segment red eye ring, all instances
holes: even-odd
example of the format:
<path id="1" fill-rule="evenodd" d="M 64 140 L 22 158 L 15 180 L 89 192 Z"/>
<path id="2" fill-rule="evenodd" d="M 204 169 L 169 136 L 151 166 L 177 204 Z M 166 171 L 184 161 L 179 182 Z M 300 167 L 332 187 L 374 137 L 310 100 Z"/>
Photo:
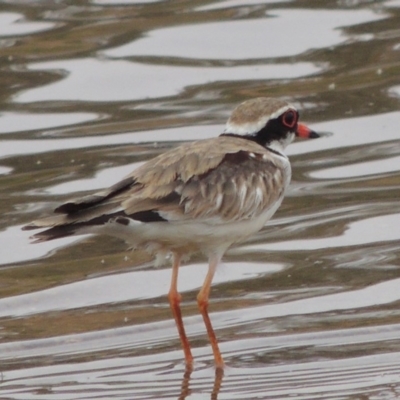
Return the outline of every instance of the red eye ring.
<path id="1" fill-rule="evenodd" d="M 282 116 L 282 122 L 285 126 L 289 128 L 293 128 L 296 126 L 298 118 L 298 115 L 296 111 L 292 109 L 288 109 Z"/>

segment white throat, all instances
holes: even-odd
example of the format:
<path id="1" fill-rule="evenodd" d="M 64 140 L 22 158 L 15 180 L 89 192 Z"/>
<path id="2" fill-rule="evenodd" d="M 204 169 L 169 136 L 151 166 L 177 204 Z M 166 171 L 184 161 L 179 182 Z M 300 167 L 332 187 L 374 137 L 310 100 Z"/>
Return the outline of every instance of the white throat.
<path id="1" fill-rule="evenodd" d="M 274 140 L 267 145 L 266 147 L 271 149 L 283 155 L 285 155 L 284 151 L 289 144 L 293 142 L 295 135 L 294 133 L 290 132 L 285 139 L 278 140 Z"/>

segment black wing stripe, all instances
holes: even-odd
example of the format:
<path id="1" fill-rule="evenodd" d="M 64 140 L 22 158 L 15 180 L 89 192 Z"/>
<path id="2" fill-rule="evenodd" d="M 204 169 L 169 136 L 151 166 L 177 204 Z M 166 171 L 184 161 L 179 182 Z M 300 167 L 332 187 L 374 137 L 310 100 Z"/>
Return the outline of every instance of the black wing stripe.
<path id="1" fill-rule="evenodd" d="M 103 196 L 102 193 L 87 196 L 75 201 L 71 201 L 63 204 L 54 210 L 55 213 L 60 213 L 70 215 L 87 209 L 97 205 L 127 190 L 136 184 L 136 180 L 131 177 L 127 177 L 129 178 L 124 179 L 111 187 Z"/>

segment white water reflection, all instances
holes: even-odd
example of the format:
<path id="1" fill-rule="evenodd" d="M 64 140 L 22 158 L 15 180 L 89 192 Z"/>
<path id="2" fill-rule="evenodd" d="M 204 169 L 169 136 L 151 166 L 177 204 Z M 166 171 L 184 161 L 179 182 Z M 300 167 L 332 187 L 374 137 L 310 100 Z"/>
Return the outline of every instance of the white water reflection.
<path id="1" fill-rule="evenodd" d="M 160 296 L 167 294 L 170 277 L 170 268 L 152 271 L 141 271 L 95 278 L 24 295 L 0 299 L 1 316 L 20 316 L 50 311 L 92 306 L 107 303 Z M 358 289 L 308 298 L 280 303 L 213 313 L 214 328 L 236 327 L 237 331 L 241 325 L 248 322 L 283 316 L 323 313 L 341 310 L 351 310 L 380 305 L 389 304 L 400 300 L 400 293 L 398 289 L 400 282 L 400 277 Z M 257 275 L 280 271 L 284 266 L 273 264 L 231 263 L 214 279 L 216 284 L 223 282 L 255 278 Z M 206 264 L 185 266 L 181 268 L 179 285 L 182 292 L 199 288 L 206 272 Z M 186 317 L 189 332 L 202 331 L 198 316 Z"/>
<path id="2" fill-rule="evenodd" d="M 384 159 L 344 165 L 339 167 L 330 168 L 314 171 L 309 174 L 312 178 L 321 179 L 331 179 L 350 178 L 375 175 L 400 171 L 400 156 L 395 157 L 391 157 Z"/>
<path id="3" fill-rule="evenodd" d="M 75 242 L 82 240 L 82 237 L 68 237 L 57 240 L 57 243 L 47 242 L 39 243 L 41 244 L 32 245 L 31 240 L 28 238 L 32 235 L 32 231 L 21 231 L 22 226 L 20 225 L 9 227 L 3 231 L 0 231 L 1 254 L 0 261 L 0 265 L 4 265 L 14 263 L 30 260 L 42 257 L 46 255 L 50 255 L 56 248 L 59 249 L 64 246 L 69 245 Z"/>
<path id="4" fill-rule="evenodd" d="M 353 310 L 394 303 L 400 300 L 400 291 L 398 290 L 400 283 L 400 277 L 368 286 L 364 288 L 350 290 L 338 293 L 330 294 L 319 296 L 313 296 L 309 298 L 286 302 L 279 304 L 271 304 L 238 310 L 213 313 L 214 327 L 229 327 L 239 326 L 248 322 L 278 317 L 294 315 L 303 315 L 336 311 Z"/>
<path id="5" fill-rule="evenodd" d="M 26 21 L 24 15 L 16 13 L 8 12 L 0 13 L 0 36 L 4 37 L 31 34 L 51 29 L 56 25 L 50 22 L 36 22 L 38 21 L 30 22 Z"/>
<path id="6" fill-rule="evenodd" d="M 147 36 L 113 49 L 107 50 L 103 53 L 109 57 L 154 56 L 179 57 L 197 59 L 236 60 L 262 59 L 274 57 L 287 57 L 297 55 L 311 49 L 324 48 L 337 45 L 345 41 L 346 37 L 341 30 L 336 28 L 380 20 L 386 16 L 367 9 L 337 10 L 305 9 L 287 10 L 273 10 L 269 18 L 216 22 L 165 28 L 150 31 Z M 303 28 L 312 25 L 312 30 Z"/>
<path id="7" fill-rule="evenodd" d="M 6 175 L 13 171 L 13 168 L 2 166 L 0 166 L 0 175 Z"/>
<path id="8" fill-rule="evenodd" d="M 61 151 L 75 149 L 84 149 L 95 148 L 104 146 L 156 142 L 165 142 L 182 141 L 182 137 L 188 140 L 197 140 L 215 137 L 221 134 L 224 129 L 224 125 L 212 125 L 200 126 L 196 125 L 194 126 L 181 127 L 140 132 L 131 132 L 127 133 L 96 136 L 51 139 L 43 138 L 35 140 L 2 140 L 2 144 L 0 148 L 0 158 L 7 158 L 20 155 L 27 155 L 38 154 L 56 151 Z M 303 149 L 301 141 L 291 146 L 300 151 Z"/>
<path id="9" fill-rule="evenodd" d="M 26 399 L 27 388 L 52 388 L 52 390 L 40 390 L 40 395 L 28 398 L 46 400 L 58 398 L 69 400 L 80 398 L 88 398 L 88 393 L 95 393 L 98 399 L 172 399 L 208 399 L 213 388 L 214 370 L 198 364 L 187 382 L 188 388 L 185 393 L 183 376 L 185 368 L 177 363 L 178 352 L 166 351 L 155 355 L 128 357 L 105 357 L 99 360 L 70 363 L 53 362 L 52 365 L 18 368 L 4 373 L 2 385 L 2 393 L 8 399 Z M 304 362 L 293 362 L 289 364 L 259 365 L 250 367 L 227 367 L 219 399 L 284 399 L 295 398 L 300 400 L 321 399 L 348 399 L 352 398 L 389 399 L 399 398 L 399 352 L 386 352 L 381 354 L 371 355 L 359 355 L 342 359 L 326 359 Z M 247 357 L 255 358 L 250 353 L 246 353 Z M 199 349 L 195 349 L 195 356 L 198 356 Z M 192 392 L 200 394 L 192 396 Z M 232 355 L 237 355 L 234 349 Z M 308 346 L 314 347 L 311 342 Z M 56 398 L 54 392 L 58 394 Z"/>
<path id="10" fill-rule="evenodd" d="M 287 2 L 291 2 L 294 0 L 227 0 L 223 1 L 218 1 L 205 6 L 202 6 L 195 8 L 195 11 L 207 11 L 223 9 L 228 8 L 241 7 L 258 6 L 256 5 L 274 4 Z"/>
<path id="11" fill-rule="evenodd" d="M 41 189 L 39 193 L 43 193 L 56 195 L 76 193 L 82 191 L 95 190 L 99 190 L 111 185 L 112 183 L 116 183 L 116 181 L 122 179 L 129 174 L 135 169 L 144 164 L 144 162 L 139 162 L 116 167 L 106 168 L 97 172 L 93 178 L 82 179 L 65 182 L 45 189 Z"/>
<path id="12" fill-rule="evenodd" d="M 99 5 L 113 6 L 118 5 L 136 5 L 151 3 L 156 3 L 166 1 L 164 0 L 90 0 L 91 3 Z"/>
<path id="13" fill-rule="evenodd" d="M 395 97 L 400 97 L 400 86 L 395 86 L 389 89 L 389 94 L 392 95 L 397 96 Z M 400 44 L 399 42 L 398 49 L 399 51 L 400 49 Z"/>
<path id="14" fill-rule="evenodd" d="M 224 124 L 200 126 L 196 125 L 183 127 L 109 135 L 67 138 L 28 140 L 3 140 L 0 149 L 0 159 L 18 155 L 37 154 L 60 150 L 91 148 L 112 145 L 169 141 L 195 140 L 216 137 L 224 131 Z M 287 155 L 295 155 L 315 152 L 321 150 L 341 148 L 374 143 L 382 143 L 386 141 L 397 140 L 399 136 L 397 127 L 400 116 L 400 112 L 392 112 L 392 113 L 338 120 L 314 124 L 308 124 L 317 131 L 334 132 L 332 136 L 326 137 L 316 140 L 298 141 L 287 148 Z M 362 134 L 359 132 L 362 125 Z M 379 136 L 375 132 L 380 132 Z"/>
<path id="15" fill-rule="evenodd" d="M 396 302 L 400 297 L 398 289 L 400 278 L 361 289 L 275 304 L 251 307 L 228 311 L 212 312 L 211 317 L 215 329 L 235 328 L 237 335 L 250 331 L 259 333 L 257 338 L 241 340 L 231 340 L 220 345 L 224 354 L 230 351 L 246 353 L 249 349 L 253 352 L 260 349 L 316 345 L 320 346 L 339 345 L 398 339 L 400 326 L 393 325 L 334 331 L 327 330 L 317 333 L 305 333 L 293 335 L 280 335 L 266 338 L 261 333 L 271 333 L 272 318 L 295 315 L 299 316 L 320 313 L 327 313 L 358 309 Z M 176 328 L 172 318 L 164 321 L 159 321 L 117 328 L 60 336 L 52 338 L 28 340 L 21 342 L 0 343 L 0 359 L 4 360 L 9 358 L 78 353 L 82 352 L 87 353 L 104 349 L 131 348 L 145 348 L 177 338 Z M 204 334 L 204 325 L 200 315 L 185 316 L 185 326 L 190 337 Z M 22 301 L 17 305 L 18 298 L 9 298 L 11 309 L 3 311 L 7 315 L 14 315 L 20 311 L 26 314 L 28 310 L 22 308 L 23 301 L 35 301 L 33 294 L 18 296 Z M 44 297 L 38 296 L 38 305 L 44 307 L 43 311 L 51 309 L 50 303 L 44 304 Z M 169 361 L 182 358 L 181 351 L 169 354 Z M 163 351 L 153 355 L 159 360 L 168 358 Z M 206 354 L 210 357 L 208 349 L 195 349 L 194 353 Z M 7 305 L 7 297 L 1 303 L 3 310 Z M 250 324 L 258 323 L 256 328 Z M 53 300 L 54 295 L 47 298 Z"/>
<path id="16" fill-rule="evenodd" d="M 49 152 L 76 149 L 83 149 L 94 148 L 104 146 L 139 143 L 143 143 L 163 141 L 182 141 L 182 138 L 189 140 L 203 139 L 217 136 L 224 130 L 224 125 L 218 125 L 198 126 L 194 126 L 155 130 L 140 132 L 132 132 L 120 134 L 114 134 L 99 136 L 95 136 L 51 139 L 43 138 L 32 140 L 2 140 L 0 148 L 0 158 L 8 158 L 13 156 L 45 153 Z"/>
<path id="17" fill-rule="evenodd" d="M 340 235 L 332 237 L 318 238 L 312 238 L 301 240 L 292 240 L 288 241 L 267 243 L 240 247 L 241 251 L 305 251 L 341 247 L 346 247 L 392 241 L 398 241 L 400 237 L 400 214 L 391 214 L 361 220 L 354 222 L 348 224 L 346 230 Z"/>
<path id="18" fill-rule="evenodd" d="M 400 0 L 392 0 L 384 2 L 385 7 L 392 7 L 396 8 L 400 7 Z"/>
<path id="19" fill-rule="evenodd" d="M 342 148 L 369 144 L 374 143 L 383 143 L 387 141 L 399 139 L 398 122 L 400 119 L 400 111 L 354 118 L 349 118 L 337 120 L 314 124 L 309 125 L 318 132 L 331 132 L 333 135 L 315 140 L 308 140 L 303 142 L 304 146 L 300 146 L 296 148 L 292 146 L 288 146 L 287 154 L 302 154 L 327 149 Z"/>
<path id="20" fill-rule="evenodd" d="M 288 79 L 306 76 L 322 71 L 323 67 L 306 62 L 289 64 L 256 65 L 217 67 L 201 66 L 197 67 L 168 65 L 154 65 L 122 60 L 102 60 L 91 58 L 29 64 L 28 69 L 38 71 L 60 71 L 60 78 L 57 82 L 24 91 L 14 96 L 13 101 L 20 103 L 60 100 L 68 100 L 101 102 L 122 101 L 155 98 L 177 95 L 183 92 L 186 87 L 206 84 L 221 81 L 231 81 Z"/>
<path id="21" fill-rule="evenodd" d="M 380 384 L 386 384 L 392 387 L 391 396 L 377 397 L 368 397 L 372 399 L 392 399 L 397 398 L 399 379 L 399 352 L 384 352 L 380 354 L 364 355 L 335 359 L 326 358 L 312 361 L 267 365 L 258 363 L 254 366 L 238 368 L 234 366 L 226 368 L 224 382 L 221 392 L 221 399 L 285 399 L 294 397 L 298 399 L 348 399 L 351 394 L 364 396 L 367 389 L 376 394 Z M 56 389 L 58 394 L 63 393 L 62 399 L 76 399 L 81 392 L 83 398 L 87 398 L 87 393 L 96 392 L 96 398 L 113 399 L 143 399 L 178 398 L 184 369 L 179 360 L 179 351 L 159 351 L 145 356 L 126 357 L 110 356 L 96 360 L 73 363 L 53 362 L 49 365 L 20 368 L 4 372 L 1 392 L 8 399 L 26 399 L 26 388 L 39 387 L 50 387 Z M 259 340 L 262 351 L 273 354 L 276 348 L 291 351 L 301 346 L 315 348 L 324 347 L 320 343 L 324 337 L 326 345 L 333 349 L 339 338 L 351 336 L 354 342 L 368 334 L 365 329 L 349 329 L 339 331 L 335 337 L 324 332 L 297 335 L 283 336 L 286 342 L 281 344 L 280 337 L 266 338 Z M 195 369 L 191 377 L 191 385 L 204 395 L 212 390 L 214 371 L 197 360 L 204 360 L 207 350 L 204 346 L 193 350 L 196 358 Z M 250 350 L 239 352 L 236 343 L 229 342 L 222 344 L 223 351 L 233 357 L 241 355 L 254 360 L 254 354 Z M 390 330 L 391 326 L 370 327 L 376 338 L 385 337 L 384 331 Z M 81 338 L 69 340 L 65 338 L 66 354 L 71 344 L 79 345 Z M 42 390 L 40 399 L 54 399 L 54 392 Z M 241 341 L 241 345 L 253 344 L 255 350 L 259 350 L 251 338 L 247 341 Z M 352 344 L 343 340 L 342 345 Z M 210 398 L 205 396 L 187 398 Z M 313 337 L 318 344 L 313 343 Z"/>
<path id="22" fill-rule="evenodd" d="M 99 115 L 92 113 L 39 113 L 33 114 L 27 113 L 3 112 L 0 115 L 0 133 L 8 133 L 32 130 L 45 129 L 63 126 L 73 125 L 95 120 L 99 118 Z"/>
<path id="23" fill-rule="evenodd" d="M 91 307 L 96 305 L 153 298 L 166 295 L 168 291 L 172 272 L 169 268 L 150 271 L 139 271 L 105 276 L 72 283 L 33 293 L 0 299 L 0 317 L 9 316 L 18 316 L 85 307 Z M 284 269 L 283 265 L 276 264 L 236 263 L 223 264 L 217 272 L 213 281 L 214 284 L 252 279 L 258 276 L 278 272 Z M 179 276 L 179 291 L 183 293 L 201 287 L 207 272 L 207 264 L 193 264 L 180 267 Z"/>

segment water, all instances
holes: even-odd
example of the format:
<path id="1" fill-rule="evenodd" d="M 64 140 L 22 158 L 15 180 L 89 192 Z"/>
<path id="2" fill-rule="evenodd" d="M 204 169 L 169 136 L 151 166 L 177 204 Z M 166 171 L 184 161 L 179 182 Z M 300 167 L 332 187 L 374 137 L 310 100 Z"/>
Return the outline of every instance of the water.
<path id="1" fill-rule="evenodd" d="M 400 1 L 173 1 L 95 0 L 91 1 L 0 1 L 0 180 L 0 400 L 147 399 L 391 399 L 400 398 L 400 203 L 400 110 Z M 212 287 L 210 313 L 227 366 L 224 376 L 215 373 L 211 351 L 195 298 L 206 272 L 206 261 L 198 256 L 181 268 L 179 286 L 183 296 L 182 311 L 196 362 L 192 374 L 185 370 L 182 351 L 166 298 L 170 276 L 169 266 L 157 268 L 145 253 L 128 251 L 117 239 L 82 237 L 32 245 L 20 226 L 48 212 L 63 201 L 111 185 L 146 160 L 182 142 L 221 134 L 226 117 L 239 102 L 259 95 L 288 98 L 300 108 L 303 120 L 315 130 L 330 133 L 319 140 L 294 143 L 288 150 L 294 173 L 289 193 L 275 217 L 260 233 L 227 254 Z"/>

